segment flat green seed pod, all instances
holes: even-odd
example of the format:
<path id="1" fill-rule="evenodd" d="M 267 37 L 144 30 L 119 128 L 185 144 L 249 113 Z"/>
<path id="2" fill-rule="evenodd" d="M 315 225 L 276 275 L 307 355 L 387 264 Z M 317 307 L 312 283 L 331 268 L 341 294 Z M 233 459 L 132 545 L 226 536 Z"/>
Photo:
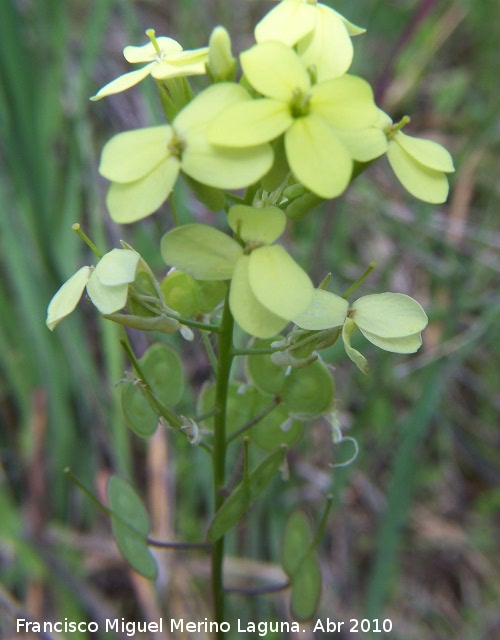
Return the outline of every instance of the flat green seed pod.
<path id="1" fill-rule="evenodd" d="M 125 382 L 121 387 L 121 404 L 123 413 L 128 426 L 137 435 L 143 438 L 151 437 L 156 430 L 158 423 L 158 415 L 153 409 L 147 397 L 147 392 L 138 385 L 131 382 Z"/>
<path id="2" fill-rule="evenodd" d="M 233 380 L 229 383 L 226 418 L 226 431 L 229 436 L 251 420 L 253 411 L 254 399 L 253 394 L 248 394 L 244 392 L 244 388 L 240 383 Z M 209 383 L 204 386 L 199 397 L 197 408 L 199 414 L 203 414 L 213 410 L 215 403 L 215 383 Z M 204 421 L 208 428 L 214 429 L 213 417 Z"/>
<path id="3" fill-rule="evenodd" d="M 320 568 L 314 550 L 311 550 L 312 534 L 308 519 L 302 511 L 295 511 L 289 518 L 286 524 L 284 533 L 282 553 L 283 568 L 290 578 L 292 591 L 291 598 L 291 609 L 294 619 L 301 621 L 309 620 L 314 614 L 317 608 L 321 591 L 321 585 L 322 581 Z"/>
<path id="4" fill-rule="evenodd" d="M 320 567 L 318 561 L 314 552 L 310 552 L 303 560 L 299 568 L 292 581 L 291 613 L 294 619 L 300 621 L 306 621 L 313 617 L 317 609 L 321 593 L 322 579 Z"/>
<path id="5" fill-rule="evenodd" d="M 282 559 L 283 567 L 287 575 L 292 578 L 298 569 L 301 560 L 309 547 L 311 543 L 312 535 L 308 517 L 301 511 L 296 511 L 291 514 L 286 523 L 284 531 L 282 554 Z"/>
<path id="6" fill-rule="evenodd" d="M 184 388 L 184 379 L 181 361 L 178 355 L 171 347 L 164 343 L 157 343 L 150 347 L 140 360 L 141 368 L 147 381 L 156 397 L 167 407 L 174 406 L 181 398 Z"/>
<path id="7" fill-rule="evenodd" d="M 297 442 L 301 435 L 303 430 L 303 423 L 298 420 L 289 419 L 289 412 L 287 408 L 284 404 L 279 404 L 268 414 L 256 423 L 247 433 L 253 443 L 262 450 L 270 452 L 275 450 L 285 444 L 289 449 Z M 272 396 L 262 395 L 257 389 L 253 389 L 256 396 L 255 409 L 260 409 L 257 414 L 266 409 L 272 401 Z"/>
<path id="8" fill-rule="evenodd" d="M 255 500 L 271 482 L 279 470 L 283 462 L 285 452 L 283 448 L 272 453 L 263 460 L 250 475 L 247 483 L 242 482 L 235 489 L 217 512 L 214 517 L 207 534 L 207 538 L 209 542 L 215 542 L 233 528 Z"/>
<path id="9" fill-rule="evenodd" d="M 150 275 L 145 271 L 141 269 L 138 269 L 134 282 L 134 286 L 142 293 L 156 297 L 158 297 Z M 130 311 L 132 315 L 148 317 L 154 317 L 154 313 L 146 308 L 135 299 L 129 295 L 129 303 Z"/>
<path id="10" fill-rule="evenodd" d="M 334 382 L 331 374 L 325 364 L 318 359 L 311 364 L 303 368 L 293 369 L 287 377 L 280 396 L 292 415 L 311 417 L 321 415 L 328 411 L 334 401 L 335 391 Z"/>
<path id="11" fill-rule="evenodd" d="M 303 426 L 300 421 L 294 420 L 288 425 L 289 411 L 282 403 L 275 407 L 252 427 L 244 433 L 256 446 L 265 451 L 274 451 L 282 445 L 290 447 L 294 445 L 302 434 Z M 253 386 L 243 386 L 237 382 L 231 381 L 228 392 L 226 427 L 228 436 L 237 431 L 253 420 L 268 408 L 273 402 L 275 396 L 263 393 Z M 203 414 L 213 409 L 215 401 L 215 384 L 204 385 L 198 401 L 198 413 Z M 213 417 L 204 422 L 213 430 Z"/>
<path id="12" fill-rule="evenodd" d="M 162 281 L 160 285 L 166 304 L 172 309 L 178 312 L 182 317 L 187 318 L 191 317 L 196 313 L 198 305 L 197 301 L 195 280 L 191 276 L 184 272 L 176 269 L 170 272 Z"/>
<path id="13" fill-rule="evenodd" d="M 286 372 L 286 368 L 275 365 L 272 361 L 269 353 L 264 355 L 255 355 L 247 356 L 246 360 L 247 372 L 250 379 L 256 387 L 265 393 L 274 394 L 279 394 L 281 391 L 285 382 Z M 270 348 L 272 342 L 282 339 L 282 336 L 277 336 L 272 338 L 255 340 L 252 344 L 252 349 L 265 349 Z"/>
<path id="14" fill-rule="evenodd" d="M 129 483 L 116 476 L 111 476 L 108 481 L 106 489 L 109 507 L 112 512 L 111 519 L 112 528 L 118 548 L 125 559 L 135 571 L 150 579 L 155 579 L 157 575 L 157 568 L 156 563 L 147 545 L 147 538 L 149 531 L 149 518 L 141 500 Z"/>

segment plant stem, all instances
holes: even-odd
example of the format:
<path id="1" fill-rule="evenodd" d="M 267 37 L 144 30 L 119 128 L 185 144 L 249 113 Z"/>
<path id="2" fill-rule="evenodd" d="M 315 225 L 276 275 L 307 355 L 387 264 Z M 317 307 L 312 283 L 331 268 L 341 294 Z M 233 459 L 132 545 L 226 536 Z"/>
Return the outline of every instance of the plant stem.
<path id="1" fill-rule="evenodd" d="M 234 320 L 230 310 L 228 296 L 226 296 L 218 339 L 218 354 L 215 405 L 217 412 L 214 417 L 213 472 L 214 504 L 214 513 L 219 509 L 224 501 L 226 446 L 226 414 L 229 380 L 233 356 L 232 352 Z M 212 547 L 212 588 L 215 618 L 219 626 L 224 620 L 224 596 L 223 577 L 224 537 L 221 537 Z M 223 639 L 224 633 L 220 630 L 216 635 L 216 639 Z"/>

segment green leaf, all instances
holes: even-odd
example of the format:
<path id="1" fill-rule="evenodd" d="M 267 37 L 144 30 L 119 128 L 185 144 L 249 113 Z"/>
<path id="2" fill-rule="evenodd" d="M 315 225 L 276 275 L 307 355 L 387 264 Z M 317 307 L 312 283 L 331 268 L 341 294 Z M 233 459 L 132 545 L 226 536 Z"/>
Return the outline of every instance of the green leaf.
<path id="1" fill-rule="evenodd" d="M 352 175 L 353 163 L 347 149 L 336 135 L 334 128 L 327 123 L 324 119 L 313 112 L 306 116 L 295 120 L 285 135 L 285 145 L 288 162 L 297 179 L 318 196 L 327 199 L 338 196 L 345 190 L 349 183 Z M 336 159 L 332 166 L 332 158 Z"/>
<path id="2" fill-rule="evenodd" d="M 287 102 L 292 99 L 294 92 L 298 90 L 305 94 L 310 89 L 310 81 L 305 65 L 293 49 L 280 42 L 269 42 L 256 45 L 242 53 L 240 58 L 243 71 L 250 84 L 262 95 L 273 99 Z"/>
<path id="3" fill-rule="evenodd" d="M 243 253 L 242 247 L 228 236 L 221 232 L 207 225 L 197 224 L 191 224 L 177 227 L 163 236 L 161 243 L 161 250 L 163 258 L 168 265 L 172 265 L 186 272 L 198 280 L 226 280 L 231 279 L 237 261 Z"/>
<path id="4" fill-rule="evenodd" d="M 112 182 L 125 183 L 133 182 L 144 177 L 166 159 L 169 155 L 168 146 L 171 141 L 173 133 L 171 126 L 163 125 L 160 126 L 138 129 L 121 133 L 113 137 L 104 146 L 99 167 L 100 174 Z"/>
<path id="5" fill-rule="evenodd" d="M 271 244 L 281 236 L 285 229 L 286 223 L 286 215 L 278 208 L 273 206 L 258 208 L 242 205 L 236 205 L 230 208 L 228 215 L 228 223 L 232 230 L 236 233 L 246 242 L 253 242 L 263 244 Z"/>
<path id="6" fill-rule="evenodd" d="M 445 202 L 448 195 L 449 187 L 447 178 L 445 173 L 431 169 L 418 162 L 414 157 L 410 155 L 397 143 L 398 135 L 394 139 L 389 142 L 387 156 L 390 164 L 396 176 L 403 186 L 415 197 L 425 202 L 437 204 Z"/>
<path id="7" fill-rule="evenodd" d="M 123 249 L 114 249 L 102 256 L 96 267 L 95 272 L 102 284 L 106 286 L 113 286 L 131 283 L 135 280 L 136 271 L 140 256 L 137 252 Z"/>
<path id="8" fill-rule="evenodd" d="M 70 314 L 76 307 L 90 278 L 92 271 L 91 267 L 85 266 L 81 268 L 62 285 L 50 301 L 47 311 L 46 325 L 51 331 L 56 327 L 58 323 Z"/>
<path id="9" fill-rule="evenodd" d="M 292 369 L 286 380 L 280 395 L 291 414 L 302 417 L 312 417 L 324 414 L 331 408 L 335 395 L 335 388 L 333 378 L 326 365 L 321 360 L 317 360 L 303 368 Z"/>
<path id="10" fill-rule="evenodd" d="M 296 325 L 304 329 L 311 330 L 321 330 L 335 327 L 342 326 L 345 320 L 349 306 L 347 300 L 328 291 L 320 289 L 315 289 L 311 302 L 305 311 L 293 320 Z"/>
<path id="11" fill-rule="evenodd" d="M 233 528 L 257 498 L 271 482 L 283 463 L 285 451 L 281 449 L 272 453 L 264 459 L 250 475 L 248 479 L 248 483 L 240 483 L 231 494 L 216 513 L 213 519 L 207 534 L 207 538 L 209 542 L 215 542 Z"/>
<path id="12" fill-rule="evenodd" d="M 178 403 L 182 396 L 184 388 L 184 378 L 181 360 L 175 351 L 168 345 L 164 343 L 156 343 L 149 348 L 139 361 L 146 380 L 156 397 L 167 407 L 173 406 Z"/>
<path id="13" fill-rule="evenodd" d="M 288 324 L 288 320 L 284 319 L 268 310 L 260 303 L 250 287 L 249 276 L 250 256 L 243 255 L 238 261 L 235 266 L 230 288 L 229 302 L 231 311 L 238 325 L 249 334 L 259 338 L 268 338 L 276 335 Z"/>
<path id="14" fill-rule="evenodd" d="M 344 324 L 342 334 L 345 349 L 348 356 L 364 374 L 368 374 L 369 366 L 367 360 L 363 355 L 351 346 L 351 338 L 357 327 L 353 319 L 347 318 Z"/>
<path id="15" fill-rule="evenodd" d="M 128 483 L 116 476 L 110 476 L 107 485 L 107 495 L 109 507 L 112 512 L 111 521 L 114 536 L 119 549 L 125 559 L 135 571 L 150 579 L 154 579 L 158 576 L 156 563 L 147 545 L 147 538 L 149 531 L 149 517 L 139 497 Z"/>
<path id="16" fill-rule="evenodd" d="M 303 312 L 309 304 L 312 298 L 314 290 L 311 280 L 304 270 L 296 263 L 282 246 L 278 245 L 259 247 L 250 253 L 248 269 L 248 279 L 251 290 L 261 305 L 277 316 L 289 320 Z M 279 329 L 270 335 L 274 335 L 280 331 Z M 271 337 L 267 335 L 257 337 Z"/>
<path id="17" fill-rule="evenodd" d="M 147 438 L 153 435 L 157 428 L 158 424 L 158 414 L 153 409 L 145 391 L 140 384 L 135 384 L 131 382 L 125 382 L 121 387 L 121 404 L 125 419 L 130 429 L 139 436 L 143 438 Z"/>
<path id="18" fill-rule="evenodd" d="M 286 374 L 286 368 L 273 364 L 270 353 L 263 355 L 249 355 L 246 359 L 246 366 L 248 375 L 253 384 L 263 392 L 271 394 L 278 395 L 281 391 L 285 382 Z M 252 343 L 252 348 L 257 349 L 265 349 L 269 348 L 272 342 L 282 339 L 282 336 L 276 336 L 272 338 L 263 340 L 257 340 Z"/>
<path id="19" fill-rule="evenodd" d="M 399 293 L 388 293 L 367 295 L 353 302 L 351 317 L 360 329 L 383 338 L 400 338 L 412 335 L 421 331 L 427 326 L 428 320 L 426 313 L 418 302 L 409 296 Z"/>

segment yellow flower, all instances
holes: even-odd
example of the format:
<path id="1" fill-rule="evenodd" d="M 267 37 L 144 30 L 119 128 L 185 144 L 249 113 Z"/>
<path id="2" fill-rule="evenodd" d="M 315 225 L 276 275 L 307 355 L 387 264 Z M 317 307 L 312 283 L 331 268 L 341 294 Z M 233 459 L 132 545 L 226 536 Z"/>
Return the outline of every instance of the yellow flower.
<path id="1" fill-rule="evenodd" d="M 205 64 L 208 59 L 208 47 L 185 51 L 179 43 L 168 37 L 161 37 L 155 38 L 155 31 L 151 29 L 145 32 L 152 41 L 142 46 L 126 46 L 123 52 L 125 59 L 132 64 L 146 62 L 146 66 L 123 75 L 107 84 L 89 99 L 95 101 L 107 96 L 121 92 L 134 86 L 149 75 L 158 80 L 184 76 L 199 75 L 206 73 Z"/>
<path id="2" fill-rule="evenodd" d="M 401 184 L 415 197 L 423 201 L 435 204 L 446 202 L 449 190 L 447 174 L 455 171 L 452 158 L 448 151 L 441 145 L 433 141 L 408 136 L 401 131 L 402 126 L 410 121 L 408 117 L 403 118 L 399 124 L 393 125 L 392 121 L 385 113 L 381 112 L 379 123 L 380 127 L 386 132 L 388 143 L 387 155 L 390 165 Z"/>
<path id="3" fill-rule="evenodd" d="M 273 155 L 269 145 L 256 143 L 245 149 L 238 149 L 212 146 L 207 139 L 206 130 L 211 122 L 225 106 L 242 102 L 252 102 L 250 96 L 241 86 L 230 83 L 219 83 L 208 88 L 191 101 L 175 118 L 172 124 L 146 128 L 120 133 L 110 140 L 103 149 L 99 171 L 103 176 L 112 182 L 106 200 L 112 219 L 119 223 L 131 223 L 154 213 L 168 197 L 172 190 L 180 171 L 202 184 L 221 189 L 236 189 L 246 187 L 258 180 L 268 171 L 272 163 Z"/>
<path id="4" fill-rule="evenodd" d="M 255 30 L 256 42 L 278 41 L 291 46 L 297 45 L 297 50 L 307 67 L 314 66 L 319 82 L 343 75 L 350 67 L 353 56 L 353 49 L 350 37 L 366 31 L 351 23 L 333 9 L 315 0 L 283 0 L 258 23 Z"/>
<path id="5" fill-rule="evenodd" d="M 371 87 L 362 79 L 347 75 L 313 85 L 303 61 L 293 49 L 281 42 L 267 42 L 257 45 L 241 54 L 241 64 L 247 81 L 264 97 L 228 107 L 214 121 L 208 133 L 211 144 L 237 148 L 243 148 L 273 140 L 283 134 L 287 161 L 296 178 L 311 191 L 322 198 L 332 198 L 341 194 L 350 182 L 354 156 L 350 148 L 364 144 L 362 140 L 353 141 L 350 133 L 367 129 L 377 121 L 379 111 L 374 103 Z M 386 151 L 386 139 L 378 130 L 383 146 L 370 144 L 370 159 Z M 348 138 L 344 143 L 344 133 Z"/>

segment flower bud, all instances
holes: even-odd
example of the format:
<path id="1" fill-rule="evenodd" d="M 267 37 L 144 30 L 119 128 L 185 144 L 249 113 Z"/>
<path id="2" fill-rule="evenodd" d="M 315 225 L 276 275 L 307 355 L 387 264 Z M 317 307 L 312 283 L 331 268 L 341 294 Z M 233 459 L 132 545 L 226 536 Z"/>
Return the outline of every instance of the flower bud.
<path id="1" fill-rule="evenodd" d="M 234 81 L 236 70 L 236 59 L 233 57 L 231 49 L 231 42 L 229 34 L 225 28 L 221 26 L 217 26 L 213 31 L 210 38 L 207 71 L 213 82 L 219 82 Z"/>

